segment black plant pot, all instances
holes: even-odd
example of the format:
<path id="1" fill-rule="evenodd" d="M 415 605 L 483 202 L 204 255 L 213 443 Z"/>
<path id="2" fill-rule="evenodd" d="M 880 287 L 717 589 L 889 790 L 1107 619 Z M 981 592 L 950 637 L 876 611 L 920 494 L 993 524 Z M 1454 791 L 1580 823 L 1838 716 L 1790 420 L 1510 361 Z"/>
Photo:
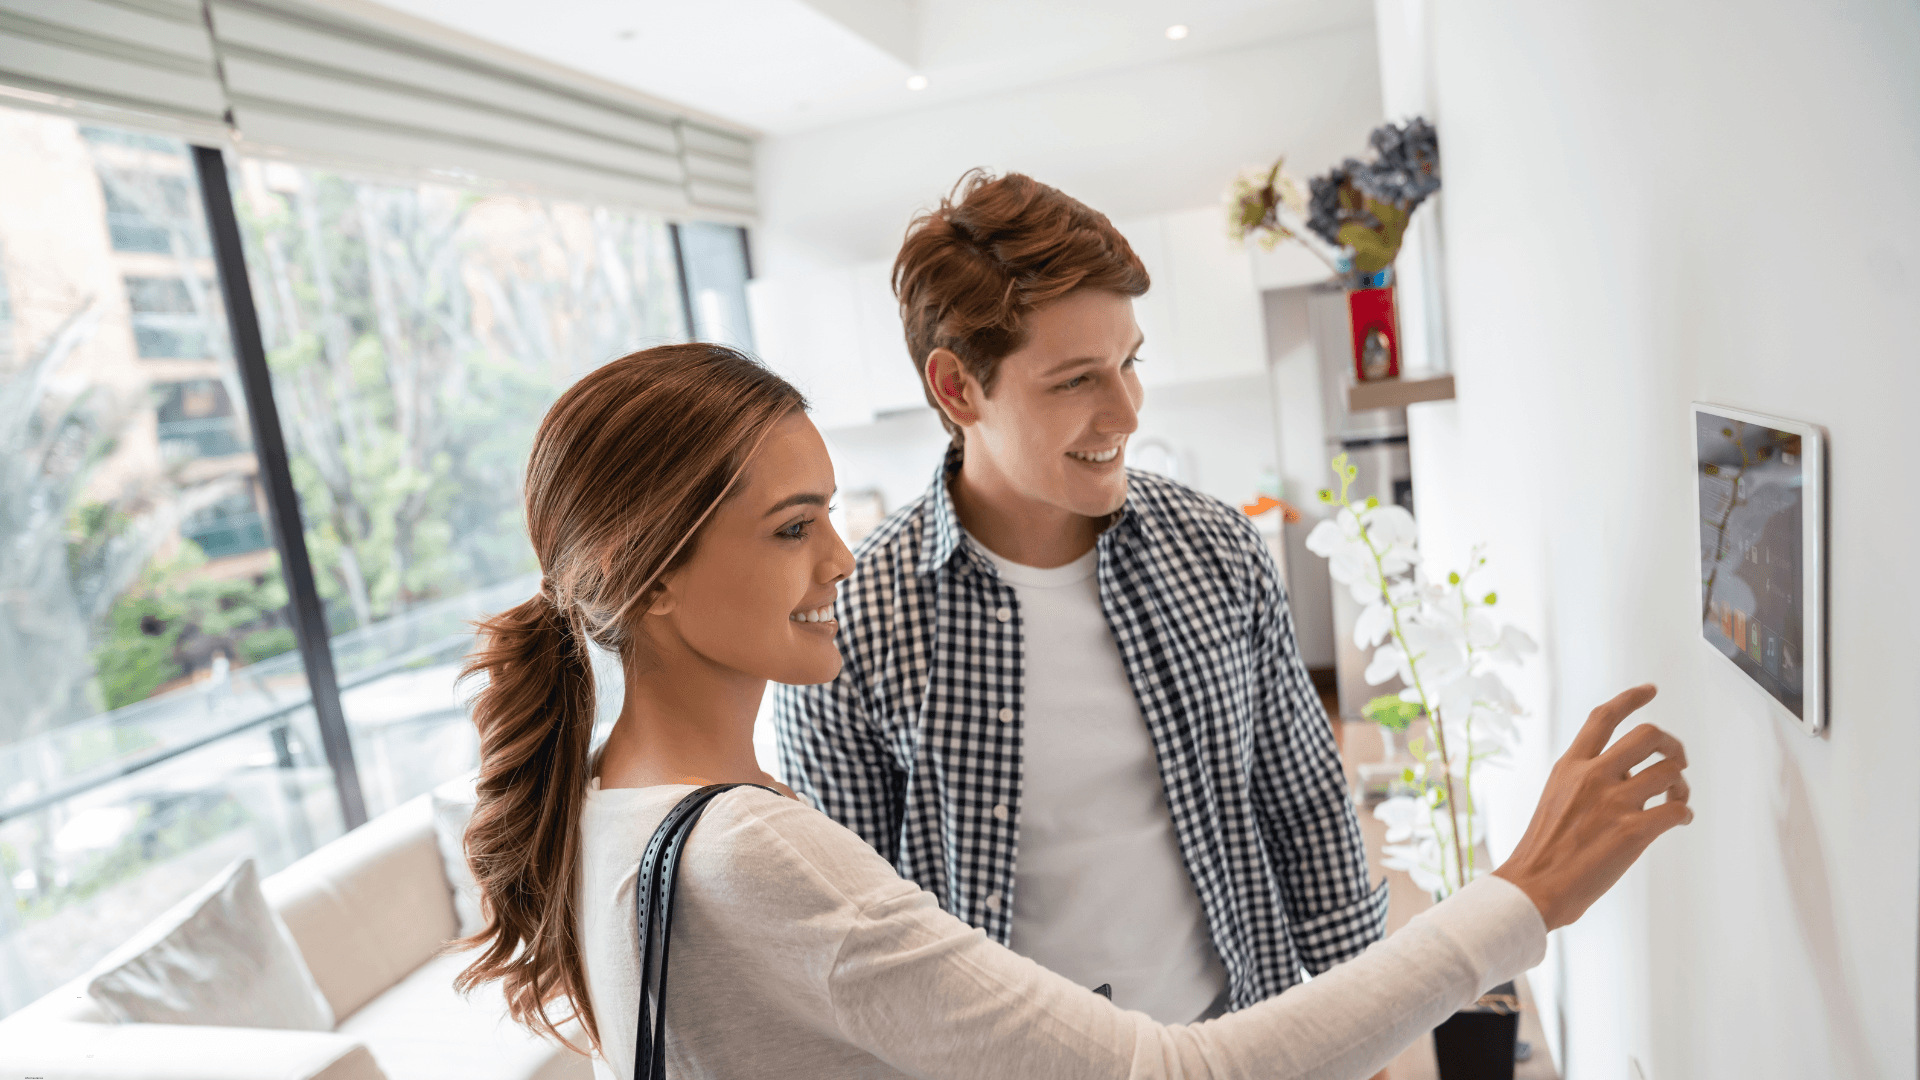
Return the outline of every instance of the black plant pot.
<path id="1" fill-rule="evenodd" d="M 1519 1021 L 1516 987 L 1511 981 L 1495 988 L 1474 1005 L 1456 1013 L 1432 1031 L 1439 1080 L 1512 1080 L 1515 1068 L 1515 1052 Z"/>

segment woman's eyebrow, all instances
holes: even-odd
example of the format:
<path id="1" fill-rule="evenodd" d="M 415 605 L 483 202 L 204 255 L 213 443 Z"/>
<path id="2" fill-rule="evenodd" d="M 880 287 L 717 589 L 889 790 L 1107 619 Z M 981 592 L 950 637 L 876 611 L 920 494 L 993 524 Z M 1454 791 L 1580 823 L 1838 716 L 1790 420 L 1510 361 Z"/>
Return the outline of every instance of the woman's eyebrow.
<path id="1" fill-rule="evenodd" d="M 832 492 L 825 494 L 809 492 L 804 492 L 791 495 L 774 504 L 763 516 L 770 516 L 781 511 L 797 505 L 820 506 L 825 507 L 828 503 Z"/>

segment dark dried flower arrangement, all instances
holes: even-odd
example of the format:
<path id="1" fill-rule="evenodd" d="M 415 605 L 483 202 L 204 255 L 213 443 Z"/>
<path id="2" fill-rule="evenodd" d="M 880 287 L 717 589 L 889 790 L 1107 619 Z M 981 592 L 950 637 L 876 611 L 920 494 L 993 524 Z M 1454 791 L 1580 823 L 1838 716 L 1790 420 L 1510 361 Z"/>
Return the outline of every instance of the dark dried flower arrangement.
<path id="1" fill-rule="evenodd" d="M 1398 253 L 1407 222 L 1414 209 L 1442 186 L 1437 132 L 1427 120 L 1417 117 L 1402 125 L 1384 124 L 1369 135 L 1376 159 L 1365 162 L 1350 157 L 1326 174 L 1309 180 L 1307 199 L 1292 198 L 1299 185 L 1277 162 L 1271 169 L 1246 172 L 1230 193 L 1230 222 L 1237 237 L 1260 233 L 1268 243 L 1287 238 L 1303 239 L 1279 220 L 1282 208 L 1292 208 L 1304 218 L 1305 227 L 1327 243 L 1350 252 L 1349 268 L 1342 276 L 1364 277 L 1389 267 Z"/>

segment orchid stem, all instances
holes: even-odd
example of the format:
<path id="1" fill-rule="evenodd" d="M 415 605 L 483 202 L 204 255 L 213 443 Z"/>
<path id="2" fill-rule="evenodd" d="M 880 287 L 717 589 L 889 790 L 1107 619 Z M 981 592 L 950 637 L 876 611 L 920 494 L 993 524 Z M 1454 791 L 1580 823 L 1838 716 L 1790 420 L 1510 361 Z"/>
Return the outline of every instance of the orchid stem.
<path id="1" fill-rule="evenodd" d="M 1447 750 L 1444 723 L 1429 700 L 1420 677 L 1418 660 L 1406 638 L 1401 623 L 1399 606 L 1393 599 L 1388 584 L 1382 554 L 1372 541 L 1367 525 L 1355 511 L 1361 538 L 1374 561 L 1383 601 L 1387 604 L 1392 622 L 1392 632 L 1406 656 L 1408 670 L 1439 749 L 1455 858 L 1454 873 L 1464 887 L 1466 862 L 1460 833 L 1458 807 L 1455 798 L 1450 758 Z M 1447 869 L 1443 856 L 1441 870 L 1442 883 L 1449 895 L 1457 889 L 1447 881 Z M 1343 477 L 1341 503 L 1350 512 L 1355 512 L 1347 495 L 1347 480 Z M 1466 751 L 1471 754 L 1471 738 Z"/>

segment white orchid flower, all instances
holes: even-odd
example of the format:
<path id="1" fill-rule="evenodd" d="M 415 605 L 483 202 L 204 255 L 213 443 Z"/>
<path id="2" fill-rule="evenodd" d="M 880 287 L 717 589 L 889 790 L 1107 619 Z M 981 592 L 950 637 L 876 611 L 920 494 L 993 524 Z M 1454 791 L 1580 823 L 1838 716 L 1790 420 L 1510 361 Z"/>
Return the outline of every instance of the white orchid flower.
<path id="1" fill-rule="evenodd" d="M 1374 647 L 1390 636 L 1393 628 L 1394 610 L 1387 603 L 1376 600 L 1364 607 L 1356 620 L 1353 637 L 1356 647 L 1363 649 Z"/>
<path id="2" fill-rule="evenodd" d="M 1480 547 L 1474 547 L 1466 569 L 1440 580 L 1427 575 L 1419 552 L 1417 522 L 1404 508 L 1371 500 L 1356 504 L 1349 493 L 1356 473 L 1343 454 L 1332 462 L 1340 487 L 1321 494 L 1335 511 L 1309 533 L 1307 548 L 1328 559 L 1330 578 L 1348 589 L 1361 610 L 1352 632 L 1356 647 L 1373 650 L 1364 678 L 1374 686 L 1398 677 L 1404 685 L 1398 698 L 1419 707 L 1428 717 L 1428 733 L 1414 744 L 1417 760 L 1408 772 L 1412 794 L 1387 799 L 1373 813 L 1389 827 L 1383 864 L 1409 873 L 1418 886 L 1442 897 L 1489 870 L 1472 857 L 1474 846 L 1486 837 L 1486 816 L 1475 790 L 1473 765 L 1506 757 L 1518 741 L 1519 702 L 1492 666 L 1519 663 L 1538 648 L 1524 632 L 1499 624 L 1490 611 L 1496 595 L 1469 581 L 1486 562 Z"/>
<path id="3" fill-rule="evenodd" d="M 1417 543 L 1417 527 L 1412 514 L 1397 504 L 1383 503 L 1365 511 L 1363 519 L 1369 534 L 1377 548 L 1400 547 L 1412 553 Z"/>
<path id="4" fill-rule="evenodd" d="M 1387 644 L 1378 648 L 1371 659 L 1363 677 L 1368 685 L 1376 686 L 1386 682 L 1398 675 L 1403 675 L 1408 669 L 1404 662 L 1404 654 L 1397 645 Z M 1417 693 L 1412 703 L 1419 704 Z M 1408 700 L 1403 692 L 1401 700 Z"/>
<path id="5" fill-rule="evenodd" d="M 1467 643 L 1476 651 L 1491 650 L 1500 644 L 1500 629 L 1485 608 L 1470 608 L 1466 614 L 1463 627 Z"/>
<path id="6" fill-rule="evenodd" d="M 1493 659 L 1497 662 L 1518 666 L 1522 663 L 1525 657 L 1538 652 L 1538 646 L 1529 635 L 1515 627 L 1509 625 L 1501 629 L 1498 643 L 1492 651 Z"/>
<path id="7" fill-rule="evenodd" d="M 1439 845 L 1430 841 L 1384 847 L 1382 863 L 1387 867 L 1407 872 L 1417 886 L 1430 893 L 1442 893 L 1448 890 Z"/>
<path id="8" fill-rule="evenodd" d="M 1518 703 L 1499 675 L 1490 672 L 1466 675 L 1450 682 L 1441 693 L 1438 706 L 1443 716 L 1456 717 L 1463 721 L 1472 716 L 1494 713 L 1515 714 L 1519 709 Z"/>
<path id="9" fill-rule="evenodd" d="M 1421 681 L 1430 693 L 1467 673 L 1467 655 L 1460 635 L 1443 625 L 1434 625 L 1424 620 L 1417 620 L 1402 628 L 1405 645 L 1419 666 Z M 1415 681 L 1410 670 L 1402 674 L 1410 685 Z"/>
<path id="10" fill-rule="evenodd" d="M 1383 801 L 1373 812 L 1374 818 L 1388 825 L 1384 841 L 1391 844 L 1401 843 L 1413 837 L 1421 810 L 1419 803 L 1411 796 L 1394 796 Z"/>

